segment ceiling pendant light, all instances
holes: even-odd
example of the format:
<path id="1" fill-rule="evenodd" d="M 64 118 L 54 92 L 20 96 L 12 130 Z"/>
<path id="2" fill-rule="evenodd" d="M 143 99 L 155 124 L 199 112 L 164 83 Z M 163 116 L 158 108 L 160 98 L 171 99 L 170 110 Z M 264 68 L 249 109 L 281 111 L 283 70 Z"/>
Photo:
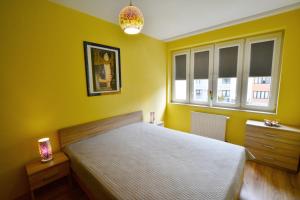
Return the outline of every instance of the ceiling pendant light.
<path id="1" fill-rule="evenodd" d="M 138 34 L 142 30 L 144 23 L 144 18 L 142 13 L 138 7 L 132 5 L 131 1 L 130 0 L 130 5 L 125 7 L 120 11 L 119 18 L 119 22 L 122 29 L 126 34 Z"/>

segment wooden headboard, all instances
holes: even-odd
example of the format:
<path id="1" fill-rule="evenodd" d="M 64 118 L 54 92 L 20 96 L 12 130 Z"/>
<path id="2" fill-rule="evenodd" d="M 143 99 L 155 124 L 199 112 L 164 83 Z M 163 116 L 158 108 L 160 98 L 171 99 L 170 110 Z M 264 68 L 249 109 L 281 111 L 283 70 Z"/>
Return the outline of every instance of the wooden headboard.
<path id="1" fill-rule="evenodd" d="M 61 149 L 62 148 L 67 145 L 95 135 L 100 134 L 119 127 L 137 122 L 138 122 L 143 120 L 143 116 L 142 111 L 136 111 L 138 112 L 129 113 L 112 117 L 99 120 L 90 122 L 61 129 L 58 131 L 58 135 L 60 144 Z"/>

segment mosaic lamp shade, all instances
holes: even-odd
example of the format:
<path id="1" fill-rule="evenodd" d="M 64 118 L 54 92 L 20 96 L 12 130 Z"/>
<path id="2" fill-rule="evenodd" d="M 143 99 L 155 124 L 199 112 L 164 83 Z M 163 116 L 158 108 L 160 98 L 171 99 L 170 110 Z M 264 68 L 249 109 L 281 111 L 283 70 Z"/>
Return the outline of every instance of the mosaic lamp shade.
<path id="1" fill-rule="evenodd" d="M 144 18 L 142 13 L 139 8 L 138 8 L 130 3 L 130 5 L 125 7 L 120 11 L 119 18 L 119 22 L 122 29 L 126 34 L 138 34 L 142 30 L 144 23 Z"/>
<path id="2" fill-rule="evenodd" d="M 41 161 L 43 162 L 47 162 L 51 160 L 52 160 L 53 156 L 52 158 L 52 149 L 49 138 L 42 138 L 38 140 L 39 152 L 41 157 Z"/>

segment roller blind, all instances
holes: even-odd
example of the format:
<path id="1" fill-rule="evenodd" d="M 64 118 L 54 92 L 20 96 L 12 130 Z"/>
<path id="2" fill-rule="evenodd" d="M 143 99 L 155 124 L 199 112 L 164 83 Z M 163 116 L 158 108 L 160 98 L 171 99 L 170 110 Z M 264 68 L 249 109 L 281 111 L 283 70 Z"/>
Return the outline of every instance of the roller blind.
<path id="1" fill-rule="evenodd" d="M 251 48 L 250 65 L 250 76 L 252 77 L 267 76 L 271 76 L 272 66 L 273 57 L 274 45 L 274 41 L 267 41 L 265 42 L 255 43 L 251 44 Z"/>
<path id="2" fill-rule="evenodd" d="M 175 63 L 176 71 L 175 69 L 176 74 L 175 79 L 178 80 L 186 80 L 186 55 L 177 55 L 179 56 L 175 56 Z"/>
<path id="3" fill-rule="evenodd" d="M 221 78 L 225 78 L 236 77 L 237 73 L 237 69 L 238 51 L 238 46 L 233 46 L 235 47 L 228 47 L 219 49 L 219 77 Z"/>
<path id="4" fill-rule="evenodd" d="M 204 51 L 202 52 L 198 52 L 194 54 L 194 79 L 208 79 L 209 63 L 209 51 Z"/>

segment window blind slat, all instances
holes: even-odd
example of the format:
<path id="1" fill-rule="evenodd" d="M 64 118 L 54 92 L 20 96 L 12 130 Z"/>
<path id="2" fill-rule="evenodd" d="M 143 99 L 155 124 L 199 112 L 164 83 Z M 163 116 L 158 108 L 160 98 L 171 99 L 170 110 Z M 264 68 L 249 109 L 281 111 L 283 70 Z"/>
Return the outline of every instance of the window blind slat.
<path id="1" fill-rule="evenodd" d="M 237 75 L 237 69 L 238 51 L 238 46 L 233 46 L 235 47 L 231 47 L 221 48 L 219 51 L 219 77 L 222 78 L 227 78 L 236 77 Z"/>
<path id="2" fill-rule="evenodd" d="M 273 53 L 274 47 L 274 41 L 269 41 L 265 42 L 255 43 L 251 44 L 251 48 L 250 65 L 250 77 L 270 76 L 271 76 L 272 68 Z"/>
<path id="3" fill-rule="evenodd" d="M 208 79 L 209 63 L 209 51 L 204 51 L 202 52 L 198 52 L 194 54 L 194 79 Z"/>
<path id="4" fill-rule="evenodd" d="M 175 60 L 176 72 L 175 80 L 186 80 L 186 55 L 177 55 L 179 56 L 175 56 Z"/>

